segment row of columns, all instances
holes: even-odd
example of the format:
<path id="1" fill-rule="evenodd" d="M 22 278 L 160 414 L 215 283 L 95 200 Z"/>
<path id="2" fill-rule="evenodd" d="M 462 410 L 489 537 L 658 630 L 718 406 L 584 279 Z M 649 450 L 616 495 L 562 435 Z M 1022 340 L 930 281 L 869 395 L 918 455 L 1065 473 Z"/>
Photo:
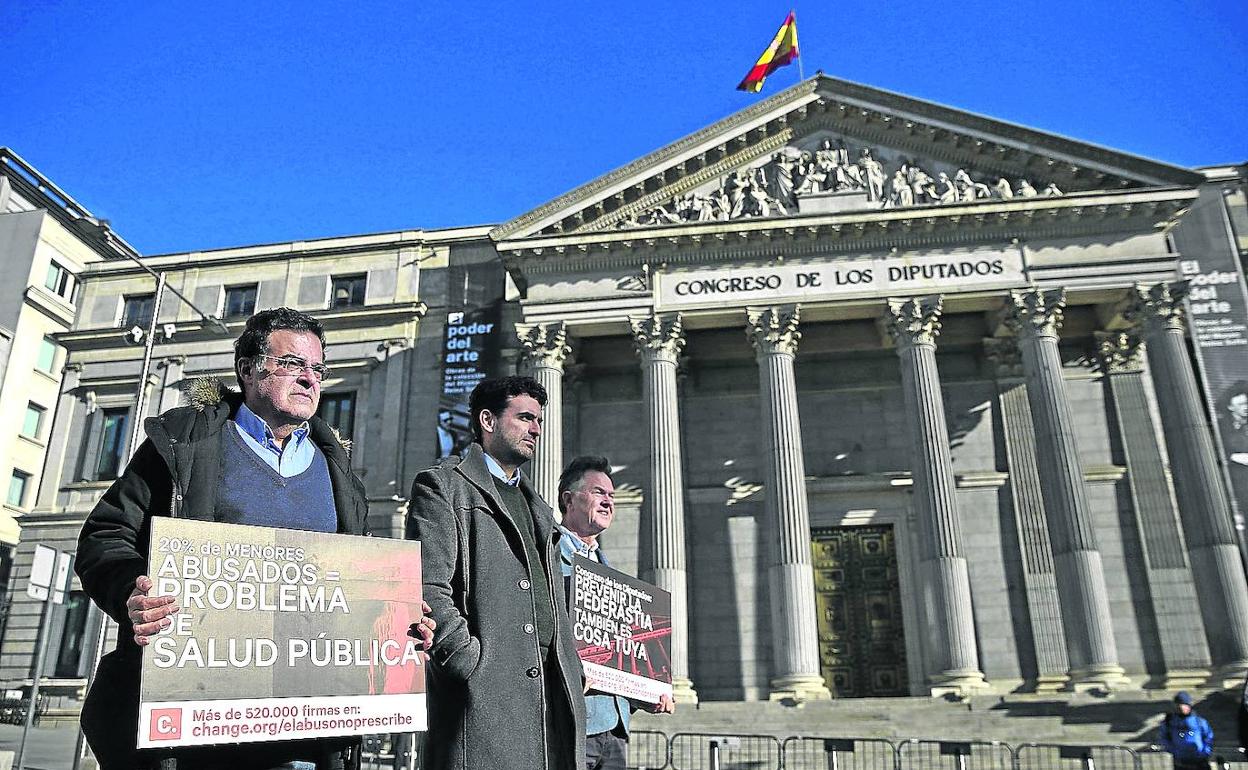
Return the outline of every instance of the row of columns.
<path id="1" fill-rule="evenodd" d="M 1065 303 L 1063 290 L 1011 291 L 1003 316 L 1021 356 L 1034 434 L 1034 454 L 1052 554 L 1071 685 L 1113 688 L 1125 680 L 1114 640 L 1106 581 L 1075 439 L 1075 422 L 1065 385 L 1058 344 Z M 979 664 L 967 561 L 963 546 L 951 454 L 935 352 L 943 308 L 940 296 L 890 300 L 882 322 L 899 355 L 906 412 L 912 443 L 913 491 L 917 515 L 920 607 L 928 682 L 933 693 L 973 691 L 986 685 Z M 1181 517 L 1213 660 L 1229 676 L 1248 670 L 1248 589 L 1235 544 L 1228 504 L 1184 341 L 1178 284 L 1136 288 L 1123 313 L 1147 348 L 1169 450 Z M 809 515 L 794 363 L 800 332 L 800 308 L 787 305 L 746 309 L 746 333 L 757 355 L 765 467 L 767 554 L 773 652 L 772 697 L 799 700 L 829 698 L 820 668 Z M 641 362 L 650 463 L 641 534 L 653 544 L 654 561 L 645 577 L 672 594 L 672 666 L 676 693 L 685 701 L 697 699 L 689 677 L 683 475 L 677 395 L 677 361 L 686 341 L 680 314 L 670 313 L 629 318 L 630 329 Z M 537 492 L 552 501 L 562 462 L 561 398 L 564 363 L 570 351 L 565 323 L 518 325 L 526 366 L 549 393 L 543 439 L 531 471 Z"/>

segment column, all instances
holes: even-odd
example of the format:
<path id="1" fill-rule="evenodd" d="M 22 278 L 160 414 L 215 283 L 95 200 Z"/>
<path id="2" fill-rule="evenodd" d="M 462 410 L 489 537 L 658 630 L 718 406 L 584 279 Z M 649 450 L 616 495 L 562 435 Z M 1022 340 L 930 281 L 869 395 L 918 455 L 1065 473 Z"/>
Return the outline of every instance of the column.
<path id="1" fill-rule="evenodd" d="M 903 393 L 912 446 L 913 495 L 917 509 L 919 568 L 919 588 L 925 623 L 925 660 L 931 691 L 934 695 L 950 692 L 961 694 L 986 686 L 979 667 L 968 570 L 962 545 L 950 446 L 935 353 L 943 301 L 937 296 L 908 299 L 890 299 L 885 324 L 900 357 Z"/>
<path id="2" fill-rule="evenodd" d="M 1036 692 L 1057 692 L 1067 687 L 1069 667 L 1052 548 L 1047 526 L 1036 456 L 1033 420 L 1028 402 L 1020 351 L 1012 339 L 996 338 L 985 341 L 985 353 L 994 366 L 1009 481 L 1010 498 L 1017 537 L 1031 646 L 1028 651 L 1019 638 L 1020 661 Z M 1034 662 L 1026 660 L 1029 651 L 1034 653 Z M 1034 665 L 1034 673 L 1027 669 Z"/>
<path id="3" fill-rule="evenodd" d="M 1145 348 L 1138 336 L 1125 332 L 1096 333 L 1098 358 L 1115 416 L 1127 468 L 1126 483 L 1130 493 L 1156 635 L 1145 634 L 1145 652 L 1150 660 L 1162 659 L 1165 671 L 1161 685 L 1167 689 L 1186 689 L 1202 686 L 1209 676 L 1210 656 L 1204 635 L 1192 632 L 1203 625 L 1178 519 L 1176 497 L 1165 458 L 1165 440 L 1156 417 L 1155 398 L 1145 373 Z"/>
<path id="4" fill-rule="evenodd" d="M 79 385 L 83 366 L 77 362 L 65 364 L 58 403 L 49 437 L 48 446 L 40 479 L 37 506 L 42 509 L 51 509 L 55 506 L 62 479 L 66 471 L 65 464 L 68 441 L 81 397 L 75 392 Z"/>
<path id="5" fill-rule="evenodd" d="M 643 539 L 648 537 L 653 549 L 653 568 L 648 577 L 658 586 L 671 594 L 672 633 L 671 642 L 671 661 L 676 699 L 681 702 L 696 702 L 697 698 L 688 670 L 688 606 L 683 494 L 684 490 L 677 394 L 677 359 L 686 342 L 680 314 L 654 314 L 628 318 L 637 350 L 641 359 L 643 375 L 643 394 L 650 449 L 649 482 L 644 496 L 641 527 Z"/>
<path id="6" fill-rule="evenodd" d="M 521 345 L 521 368 L 545 388 L 548 400 L 543 411 L 542 434 L 529 470 L 535 491 L 558 513 L 557 489 L 559 477 L 563 468 L 563 387 L 564 363 L 571 349 L 567 342 L 566 324 L 562 321 L 544 324 L 517 324 L 516 329 Z"/>
<path id="7" fill-rule="evenodd" d="M 1178 505 L 1209 647 L 1217 681 L 1241 680 L 1248 667 L 1248 592 L 1243 565 L 1238 555 L 1230 507 L 1184 338 L 1183 301 L 1187 293 L 1187 283 L 1162 284 L 1134 288 L 1124 314 L 1144 338 L 1166 438 Z"/>
<path id="8" fill-rule="evenodd" d="M 768 535 L 768 573 L 773 656 L 772 700 L 794 700 L 827 699 L 831 697 L 821 673 L 808 506 L 801 430 L 794 370 L 794 357 L 800 335 L 798 330 L 800 310 L 795 305 L 747 310 L 747 334 L 755 350 L 759 371 L 761 414 L 762 418 L 767 520 L 764 530 Z"/>
<path id="9" fill-rule="evenodd" d="M 1035 430 L 1036 452 L 1041 488 L 1053 552 L 1073 688 L 1080 689 L 1091 687 L 1112 688 L 1126 683 L 1118 658 L 1101 556 L 1097 545 L 1074 433 L 1074 419 L 1066 391 L 1057 339 L 1066 298 L 1063 289 L 1010 292 L 1005 321 L 1014 332 L 1019 344 Z"/>

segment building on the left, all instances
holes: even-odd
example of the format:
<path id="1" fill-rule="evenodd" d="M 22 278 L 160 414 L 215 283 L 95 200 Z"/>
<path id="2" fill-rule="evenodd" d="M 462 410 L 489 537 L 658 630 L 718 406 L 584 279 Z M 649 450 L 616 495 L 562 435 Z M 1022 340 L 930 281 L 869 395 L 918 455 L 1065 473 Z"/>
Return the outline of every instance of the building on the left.
<path id="1" fill-rule="evenodd" d="M 66 355 L 56 336 L 72 328 L 80 298 L 80 276 L 88 265 L 107 260 L 123 260 L 136 254 L 126 242 L 109 230 L 107 225 L 9 148 L 0 147 L 0 471 L 3 475 L 4 497 L 0 520 L 0 629 L 9 623 L 12 592 L 8 590 L 18 543 L 32 536 L 23 530 L 36 503 L 44 471 L 50 433 L 61 389 Z"/>

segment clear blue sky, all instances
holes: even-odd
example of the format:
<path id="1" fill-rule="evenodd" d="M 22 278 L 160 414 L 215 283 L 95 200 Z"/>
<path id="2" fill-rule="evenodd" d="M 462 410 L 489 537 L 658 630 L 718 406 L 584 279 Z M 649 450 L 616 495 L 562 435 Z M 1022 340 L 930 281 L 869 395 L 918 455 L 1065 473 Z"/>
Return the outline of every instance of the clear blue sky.
<path id="1" fill-rule="evenodd" d="M 733 90 L 792 6 L 766 2 L 391 2 L 41 2 L 0 2 L 0 143 L 12 148 L 147 254 L 347 234 L 502 222 L 796 82 L 796 66 L 778 71 L 758 96 Z M 924 2 L 842 0 L 796 3 L 805 74 L 821 69 L 836 76 L 1185 166 L 1248 161 L 1248 8 L 1242 0 L 1199 2 Z"/>

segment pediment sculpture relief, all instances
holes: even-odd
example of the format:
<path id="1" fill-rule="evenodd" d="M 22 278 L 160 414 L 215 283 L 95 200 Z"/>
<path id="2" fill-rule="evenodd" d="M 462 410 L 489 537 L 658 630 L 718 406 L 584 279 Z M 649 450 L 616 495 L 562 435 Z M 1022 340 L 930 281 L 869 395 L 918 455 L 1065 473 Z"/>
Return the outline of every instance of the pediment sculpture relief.
<path id="1" fill-rule="evenodd" d="M 984 200 L 1060 196 L 1063 192 L 1052 182 L 1039 188 L 1027 178 L 1008 179 L 998 175 L 984 175 L 959 167 L 902 156 L 889 158 L 869 147 L 849 148 L 843 140 L 823 139 L 813 150 L 787 146 L 760 164 L 731 172 L 715 182 L 616 222 L 618 228 L 639 227 L 690 222 L 728 221 L 751 217 L 764 218 L 802 214 L 946 205 Z"/>

